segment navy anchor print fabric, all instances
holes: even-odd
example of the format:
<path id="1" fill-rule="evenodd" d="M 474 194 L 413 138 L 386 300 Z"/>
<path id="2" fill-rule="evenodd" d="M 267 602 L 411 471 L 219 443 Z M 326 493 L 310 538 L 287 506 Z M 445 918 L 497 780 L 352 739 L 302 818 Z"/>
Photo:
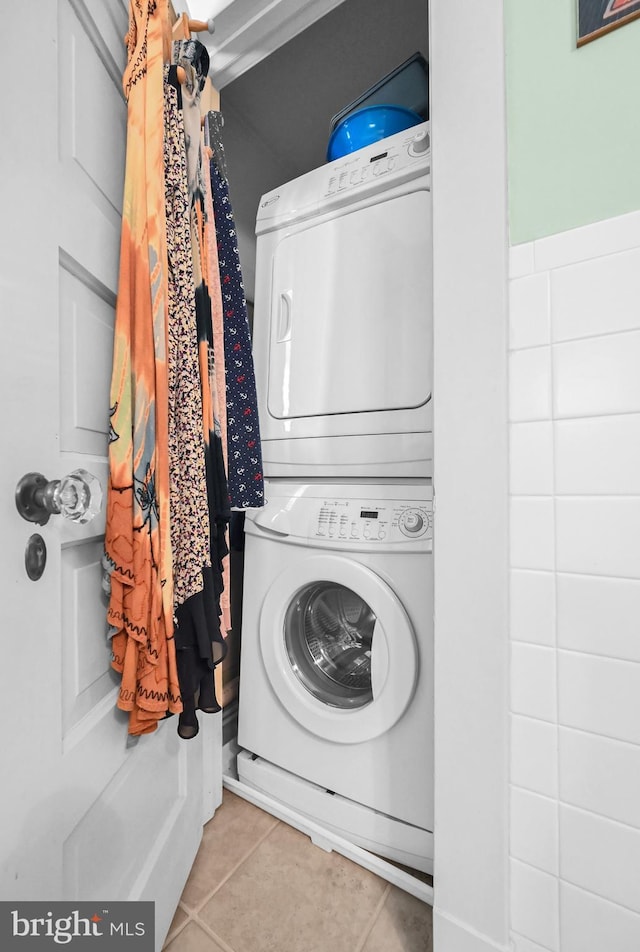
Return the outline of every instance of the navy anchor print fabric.
<path id="1" fill-rule="evenodd" d="M 228 478 L 230 502 L 234 510 L 264 506 L 264 495 L 261 448 L 253 361 L 245 297 L 238 251 L 234 218 L 229 196 L 224 153 L 220 137 L 222 118 L 219 113 L 209 112 L 208 117 L 209 144 L 213 150 L 210 169 L 222 297 L 226 379 Z"/>

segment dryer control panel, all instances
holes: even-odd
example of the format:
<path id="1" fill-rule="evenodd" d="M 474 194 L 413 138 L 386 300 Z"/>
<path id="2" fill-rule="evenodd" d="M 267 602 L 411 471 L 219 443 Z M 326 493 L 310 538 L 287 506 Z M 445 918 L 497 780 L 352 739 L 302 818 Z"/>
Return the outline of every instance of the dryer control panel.
<path id="1" fill-rule="evenodd" d="M 429 191 L 430 185 L 431 151 L 430 122 L 426 121 L 348 154 L 309 172 L 262 196 L 256 218 L 256 236 L 325 214 L 335 209 L 368 199 L 372 196 L 414 179 L 420 179 L 420 187 Z"/>
<path id="2" fill-rule="evenodd" d="M 326 499 L 318 501 L 311 533 L 313 537 L 347 544 L 357 542 L 403 542 L 433 538 L 433 515 L 431 503 L 426 501 L 397 502 L 388 500 L 380 501 L 345 499 Z"/>
<path id="3" fill-rule="evenodd" d="M 430 174 L 430 124 L 427 122 L 395 135 L 326 165 L 326 198 L 384 178 L 390 173 L 400 173 L 408 167 L 421 166 L 424 174 Z"/>

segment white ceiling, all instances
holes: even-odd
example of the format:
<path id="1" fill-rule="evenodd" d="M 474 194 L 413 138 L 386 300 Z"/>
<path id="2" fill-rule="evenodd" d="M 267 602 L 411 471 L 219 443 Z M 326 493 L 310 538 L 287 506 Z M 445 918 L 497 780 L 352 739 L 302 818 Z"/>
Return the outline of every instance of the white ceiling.
<path id="1" fill-rule="evenodd" d="M 199 38 L 208 48 L 212 56 L 211 76 L 215 86 L 220 90 L 342 2 L 344 0 L 172 0 L 176 13 L 187 12 L 192 19 L 208 20 L 213 18 L 215 29 L 213 38 L 206 33 L 199 34 Z"/>

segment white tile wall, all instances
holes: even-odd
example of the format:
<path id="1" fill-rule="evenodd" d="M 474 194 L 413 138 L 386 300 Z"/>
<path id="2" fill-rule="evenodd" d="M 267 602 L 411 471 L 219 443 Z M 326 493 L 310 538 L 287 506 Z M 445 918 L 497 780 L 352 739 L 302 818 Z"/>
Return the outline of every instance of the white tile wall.
<path id="1" fill-rule="evenodd" d="M 509 269 L 510 278 L 514 278 L 524 276 L 533 272 L 535 268 L 533 242 L 512 246 L 510 250 Z"/>
<path id="2" fill-rule="evenodd" d="M 510 472 L 510 487 L 512 495 L 549 495 L 553 493 L 554 476 L 553 469 L 553 424 L 549 421 L 526 423 L 511 423 L 510 428 L 510 445 L 509 450 Z"/>
<path id="3" fill-rule="evenodd" d="M 562 802 L 570 804 L 640 829 L 640 746 L 569 728 L 561 728 L 559 739 L 559 792 Z"/>
<path id="4" fill-rule="evenodd" d="M 530 347 L 550 343 L 549 288 L 549 276 L 545 272 L 522 277 L 519 281 L 511 283 L 509 298 L 509 345 L 511 349 Z"/>
<path id="5" fill-rule="evenodd" d="M 563 574 L 557 577 L 557 639 L 559 647 L 601 655 L 640 662 L 640 581 L 618 578 Z M 521 613 L 517 604 L 511 603 L 511 616 L 518 618 Z M 512 585 L 512 599 L 522 600 L 519 590 Z M 518 631 L 527 630 L 524 622 L 512 637 L 517 637 Z M 529 603 L 534 599 L 531 594 Z"/>
<path id="6" fill-rule="evenodd" d="M 553 348 L 553 369 L 554 415 L 558 418 L 592 416 L 640 411 L 640 374 L 636 373 L 640 362 L 640 330 L 556 344 Z M 542 370 L 539 352 L 546 352 L 546 347 L 526 352 L 535 355 L 536 359 L 522 357 L 525 352 L 514 352 L 510 359 L 519 358 L 518 366 L 528 365 L 528 372 L 521 385 L 533 408 L 534 382 L 540 392 L 542 387 Z M 538 415 L 516 419 L 540 419 L 541 397 L 536 396 Z M 521 396 L 525 411 L 530 407 Z M 518 392 L 518 384 L 514 381 L 514 391 Z"/>
<path id="7" fill-rule="evenodd" d="M 533 942 L 529 939 L 514 932 L 512 933 L 513 952 L 547 952 L 549 951 L 537 943 Z"/>
<path id="8" fill-rule="evenodd" d="M 578 498 L 560 497 L 556 499 L 555 514 L 558 571 L 635 578 L 640 578 L 640 497 L 619 496 L 615 497 L 584 497 Z"/>
<path id="9" fill-rule="evenodd" d="M 554 511 L 552 498 L 530 497 L 512 497 L 510 511 L 510 552 L 511 564 L 514 568 L 553 569 L 555 564 L 554 549 Z"/>
<path id="10" fill-rule="evenodd" d="M 585 730 L 605 736 L 633 743 L 640 744 L 640 664 L 575 652 L 558 650 L 558 718 L 560 724 Z"/>
<path id="11" fill-rule="evenodd" d="M 516 860 L 512 859 L 510 871 L 511 875 L 511 922 L 513 931 L 533 940 L 552 952 L 559 952 L 559 895 L 557 878 Z"/>
<path id="12" fill-rule="evenodd" d="M 554 342 L 638 328 L 637 302 L 640 298 L 640 248 L 622 254 L 610 255 L 581 263 L 577 265 L 532 275 L 527 279 L 530 285 L 536 281 L 541 282 L 550 276 L 553 310 L 552 318 Z M 518 299 L 518 291 L 512 297 Z M 523 328 L 521 334 L 527 336 Z M 535 341 L 542 344 L 548 341 Z"/>
<path id="13" fill-rule="evenodd" d="M 516 247 L 511 252 L 509 373 L 511 560 L 510 591 L 511 647 L 511 939 L 515 952 L 637 952 L 640 947 L 640 216 L 639 212 Z"/>
<path id="14" fill-rule="evenodd" d="M 555 645 L 555 573 L 512 569 L 511 575 L 510 620 L 510 633 L 513 640 L 545 645 Z"/>
<path id="15" fill-rule="evenodd" d="M 560 890 L 561 942 L 561 952 L 636 952 L 640 947 L 640 916 L 620 906 L 566 883 L 561 883 Z"/>
<path id="16" fill-rule="evenodd" d="M 513 714 L 511 718 L 511 768 L 510 772 L 512 784 L 552 798 L 558 798 L 558 733 L 555 725 L 538 720 Z"/>
<path id="17" fill-rule="evenodd" d="M 557 494 L 615 495 L 620 494 L 637 494 L 640 490 L 640 414 L 628 414 L 557 421 L 553 426 L 555 439 L 555 486 Z M 549 421 L 533 424 L 512 425 L 512 430 L 518 426 L 542 428 L 553 425 Z M 542 464 L 546 472 L 550 464 L 548 452 L 544 452 Z M 518 473 L 519 480 L 511 492 L 520 492 L 517 486 L 522 484 L 526 477 Z"/>
<path id="18" fill-rule="evenodd" d="M 511 832 L 511 853 L 513 857 L 552 875 L 558 875 L 558 808 L 555 800 L 535 794 L 520 788 L 512 787 L 511 792 L 510 816 Z"/>
<path id="19" fill-rule="evenodd" d="M 559 818 L 561 847 L 560 870 L 562 879 L 619 904 L 640 914 L 640 893 L 638 876 L 640 869 L 640 831 L 619 823 L 567 805 L 561 805 Z"/>
<path id="20" fill-rule="evenodd" d="M 557 718 L 556 679 L 556 653 L 553 648 L 517 642 L 513 642 L 511 653 L 511 708 L 512 712 L 548 721 L 555 722 Z"/>
<path id="21" fill-rule="evenodd" d="M 619 254 L 625 251 L 640 248 L 640 212 L 636 211 L 625 215 L 567 231 L 531 243 L 533 250 L 533 271 L 552 271 L 574 263 L 585 261 L 595 261 L 609 255 Z M 519 246 L 516 258 L 521 262 L 525 260 L 524 246 Z"/>
<path id="22" fill-rule="evenodd" d="M 549 419 L 551 404 L 551 352 L 548 346 L 515 351 L 510 356 L 509 381 L 509 405 L 511 422 Z"/>

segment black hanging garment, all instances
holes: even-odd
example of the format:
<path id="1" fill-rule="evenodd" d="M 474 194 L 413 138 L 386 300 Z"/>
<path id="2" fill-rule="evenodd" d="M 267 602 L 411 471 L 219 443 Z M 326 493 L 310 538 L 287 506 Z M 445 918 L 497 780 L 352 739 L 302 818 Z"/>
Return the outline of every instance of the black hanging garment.
<path id="1" fill-rule="evenodd" d="M 227 417 L 228 481 L 231 507 L 238 509 L 264 506 L 264 492 L 260 435 L 253 361 L 245 295 L 238 250 L 234 218 L 230 200 L 224 149 L 221 138 L 222 114 L 212 111 L 207 114 L 206 129 L 207 141 L 213 152 L 209 165 L 216 231 L 223 311 Z"/>

